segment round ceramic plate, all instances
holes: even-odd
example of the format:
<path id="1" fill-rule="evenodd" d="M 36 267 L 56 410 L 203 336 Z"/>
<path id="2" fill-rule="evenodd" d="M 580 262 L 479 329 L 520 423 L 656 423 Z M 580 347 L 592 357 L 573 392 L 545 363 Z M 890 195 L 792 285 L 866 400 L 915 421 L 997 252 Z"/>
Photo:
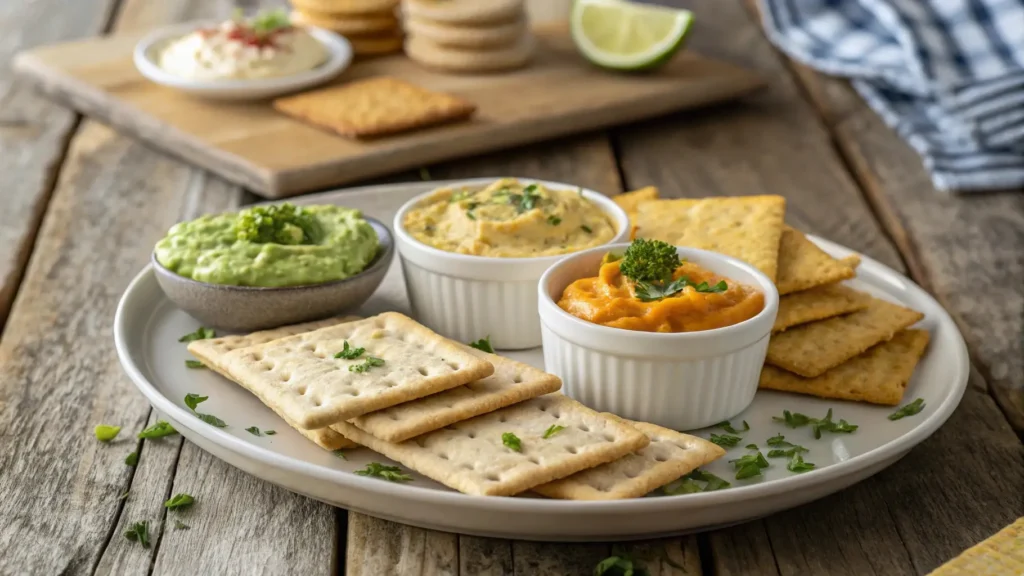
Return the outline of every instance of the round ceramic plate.
<path id="1" fill-rule="evenodd" d="M 557 501 L 534 497 L 478 497 L 458 493 L 414 473 L 412 483 L 397 484 L 353 474 L 370 462 L 394 463 L 366 449 L 346 451 L 344 460 L 308 442 L 244 389 L 207 370 L 186 369 L 185 360 L 191 357 L 178 339 L 200 325 L 165 299 L 149 266 L 134 279 L 121 300 L 115 319 L 116 348 L 125 370 L 151 404 L 187 438 L 214 455 L 255 476 L 328 503 L 391 520 L 434 529 L 479 535 L 538 540 L 624 540 L 698 531 L 749 520 L 806 503 L 845 488 L 889 466 L 942 425 L 957 406 L 968 380 L 968 357 L 962 337 L 946 312 L 916 284 L 880 263 L 865 257 L 851 286 L 923 312 L 926 318 L 917 326 L 930 331 L 932 340 L 908 387 L 905 401 L 921 397 L 927 405 L 920 414 L 894 421 L 887 420 L 893 408 L 765 391 L 758 393 L 751 407 L 732 421 L 750 423 L 741 443 L 705 469 L 732 482 L 730 489 L 677 496 L 654 495 L 640 499 L 604 502 Z M 728 460 L 749 452 L 742 447 L 753 442 L 764 448 L 766 439 L 779 433 L 811 450 L 804 457 L 818 468 L 800 475 L 787 471 L 785 459 L 774 459 L 760 478 L 737 481 Z M 387 223 L 404 200 L 440 184 L 436 182 L 373 187 L 302 198 L 298 203 L 333 203 L 358 208 Z M 827 434 L 815 441 L 808 428 L 789 429 L 771 418 L 787 410 L 821 418 L 831 407 L 836 421 L 841 418 L 860 427 L 854 434 Z M 358 313 L 366 316 L 390 309 L 410 313 L 397 257 L 381 287 Z M 222 430 L 206 424 L 191 414 L 182 401 L 189 392 L 210 397 L 201 407 L 230 425 Z M 537 366 L 544 366 L 540 349 L 507 354 Z M 849 250 L 826 240 L 812 239 L 836 258 L 851 254 Z M 276 430 L 277 435 L 257 437 L 245 431 L 249 426 Z M 707 439 L 711 429 L 691 432 Z"/>
<path id="2" fill-rule="evenodd" d="M 164 71 L 157 62 L 157 55 L 168 43 L 199 28 L 218 24 L 209 21 L 179 24 L 158 29 L 145 37 L 136 45 L 133 55 L 134 64 L 142 75 L 153 82 L 197 96 L 210 99 L 239 101 L 265 99 L 308 88 L 327 82 L 338 75 L 349 66 L 353 57 L 352 45 L 343 37 L 330 31 L 306 26 L 306 31 L 322 44 L 328 52 L 328 58 L 323 64 L 311 70 L 287 76 L 255 79 L 209 80 L 196 80 L 184 78 Z"/>

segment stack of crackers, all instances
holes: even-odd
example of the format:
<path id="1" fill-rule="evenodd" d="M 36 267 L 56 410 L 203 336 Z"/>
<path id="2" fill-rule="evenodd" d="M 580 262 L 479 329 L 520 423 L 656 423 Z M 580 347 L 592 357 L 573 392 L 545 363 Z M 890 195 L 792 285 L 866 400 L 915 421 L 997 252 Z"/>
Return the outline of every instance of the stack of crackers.
<path id="1" fill-rule="evenodd" d="M 559 393 L 560 379 L 527 365 L 449 341 L 399 313 L 385 313 L 368 319 L 336 318 L 254 333 L 192 342 L 188 347 L 205 365 L 249 390 L 294 428 L 329 451 L 361 444 L 434 480 L 470 495 L 510 496 L 530 490 L 549 497 L 567 499 L 613 499 L 641 497 L 724 455 L 724 449 L 705 440 L 650 424 L 630 422 L 592 410 Z"/>
<path id="2" fill-rule="evenodd" d="M 291 0 L 294 8 L 291 18 L 293 23 L 302 26 L 310 26 L 334 31 L 346 37 L 352 45 L 354 54 L 358 56 L 369 56 L 390 54 L 402 51 L 403 37 L 399 20 L 396 15 L 398 0 Z"/>
<path id="3" fill-rule="evenodd" d="M 840 260 L 827 255 L 800 232 L 784 224 L 785 200 L 779 196 L 728 197 L 660 200 L 656 188 L 650 187 L 618 196 L 615 200 L 629 213 L 634 224 L 633 237 L 662 240 L 674 245 L 705 249 L 732 256 L 756 266 L 776 283 L 781 299 L 759 387 L 824 397 L 889 405 L 899 405 L 912 374 L 929 341 L 929 332 L 909 328 L 924 317 L 921 313 L 853 289 L 840 282 L 853 278 L 860 258 Z"/>
<path id="4" fill-rule="evenodd" d="M 498 72 L 522 67 L 528 62 L 533 52 L 534 42 L 529 30 L 523 0 L 403 0 L 404 25 L 408 36 L 404 49 L 409 58 L 429 67 L 448 72 L 463 73 Z"/>

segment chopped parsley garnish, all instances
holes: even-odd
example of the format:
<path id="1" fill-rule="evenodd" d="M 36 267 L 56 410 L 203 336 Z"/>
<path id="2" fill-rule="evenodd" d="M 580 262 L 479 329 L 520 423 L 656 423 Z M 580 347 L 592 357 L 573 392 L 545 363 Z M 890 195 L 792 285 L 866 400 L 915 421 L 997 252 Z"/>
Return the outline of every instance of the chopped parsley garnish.
<path id="1" fill-rule="evenodd" d="M 261 436 L 261 434 L 259 428 L 255 426 L 254 426 L 244 429 L 251 434 L 255 436 Z"/>
<path id="2" fill-rule="evenodd" d="M 640 282 L 636 283 L 635 292 L 638 299 L 645 302 L 656 301 L 676 294 L 683 291 L 687 287 L 692 287 L 696 291 L 702 293 L 719 293 L 727 290 L 727 286 L 724 280 L 713 286 L 709 286 L 706 281 L 699 284 L 693 284 L 688 277 L 684 276 L 665 284 L 650 283 Z"/>
<path id="3" fill-rule="evenodd" d="M 261 11 L 250 21 L 249 25 L 256 34 L 262 36 L 266 36 L 280 29 L 285 29 L 291 26 L 289 15 L 287 11 L 283 9 Z"/>
<path id="4" fill-rule="evenodd" d="M 718 490 L 730 487 L 729 482 L 713 474 L 697 469 L 680 479 L 663 487 L 662 490 L 667 494 L 673 495 L 700 492 L 706 492 Z M 702 488 L 698 482 L 703 482 L 706 484 Z"/>
<path id="5" fill-rule="evenodd" d="M 807 462 L 804 462 L 799 453 L 794 453 L 787 465 L 788 470 L 795 473 L 802 473 L 811 470 L 815 468 L 815 464 Z"/>
<path id="6" fill-rule="evenodd" d="M 464 189 L 453 193 L 449 199 L 449 203 L 458 203 L 472 195 L 472 193 L 468 190 Z"/>
<path id="7" fill-rule="evenodd" d="M 787 427 L 794 428 L 801 427 L 810 424 L 815 438 L 820 440 L 822 431 L 837 433 L 851 433 L 857 430 L 858 426 L 849 423 L 842 418 L 837 422 L 832 422 L 832 409 L 830 408 L 824 418 L 819 419 L 811 417 L 798 413 L 792 413 L 787 410 L 783 410 L 783 417 L 773 417 L 774 421 L 785 423 Z"/>
<path id="8" fill-rule="evenodd" d="M 685 477 L 677 481 L 670 483 L 662 488 L 663 492 L 669 495 L 676 495 L 702 492 L 704 489 L 692 479 Z"/>
<path id="9" fill-rule="evenodd" d="M 141 521 L 133 524 L 129 529 L 124 532 L 124 537 L 129 540 L 141 544 L 143 547 L 148 549 L 150 544 L 148 530 L 148 521 Z"/>
<path id="10" fill-rule="evenodd" d="M 345 452 L 341 449 L 337 449 L 332 452 L 334 456 L 343 460 L 347 460 L 347 458 L 344 453 Z"/>
<path id="11" fill-rule="evenodd" d="M 774 448 L 767 453 L 768 458 L 791 457 L 796 454 L 810 451 L 802 446 L 793 444 L 785 440 L 782 434 L 777 435 L 767 439 L 765 444 Z"/>
<path id="12" fill-rule="evenodd" d="M 203 363 L 197 360 L 193 360 L 185 360 L 185 364 L 187 368 L 194 369 L 201 369 L 207 367 Z"/>
<path id="13" fill-rule="evenodd" d="M 234 225 L 234 232 L 238 240 L 254 243 L 273 243 L 285 245 L 315 245 L 322 235 L 319 225 L 311 213 L 300 207 L 286 203 L 278 205 L 257 206 L 241 211 Z"/>
<path id="14" fill-rule="evenodd" d="M 276 431 L 274 430 L 266 430 L 262 433 L 267 436 L 271 436 L 276 434 Z"/>
<path id="15" fill-rule="evenodd" d="M 350 360 L 355 359 L 365 353 L 365 348 L 362 347 L 356 348 L 350 346 L 347 340 L 343 344 L 343 349 L 334 355 L 334 359 L 348 359 Z"/>
<path id="16" fill-rule="evenodd" d="M 925 406 L 924 400 L 921 398 L 917 398 L 912 402 L 902 407 L 888 416 L 888 419 L 893 421 L 901 419 L 905 417 L 917 414 L 921 412 Z"/>
<path id="17" fill-rule="evenodd" d="M 537 184 L 530 184 L 523 189 L 523 194 L 518 199 L 518 212 L 522 213 L 533 209 L 536 203 L 541 197 L 537 191 Z M 510 195 L 510 197 L 517 195 Z"/>
<path id="18" fill-rule="evenodd" d="M 514 434 L 510 432 L 502 433 L 502 443 L 507 447 L 512 450 L 517 452 L 521 452 L 521 442 L 519 438 Z"/>
<path id="19" fill-rule="evenodd" d="M 125 463 L 127 466 L 134 467 L 138 464 L 138 452 L 131 452 L 125 459 Z"/>
<path id="20" fill-rule="evenodd" d="M 485 352 L 494 354 L 494 350 L 490 342 L 489 334 L 487 337 L 469 343 L 469 346 L 475 349 Z"/>
<path id="21" fill-rule="evenodd" d="M 544 439 L 548 439 L 550 438 L 559 432 L 565 429 L 565 427 L 557 424 L 553 424 L 545 431 L 542 437 Z"/>
<path id="22" fill-rule="evenodd" d="M 180 493 L 175 495 L 164 503 L 164 507 L 170 509 L 176 509 L 185 508 L 191 506 L 195 501 L 191 495 L 184 493 Z"/>
<path id="23" fill-rule="evenodd" d="M 720 428 L 727 432 L 731 434 L 738 434 L 750 430 L 749 424 L 745 421 L 742 421 L 743 426 L 743 430 L 738 430 L 733 427 L 729 421 L 724 421 L 715 425 L 716 428 Z"/>
<path id="24" fill-rule="evenodd" d="M 183 523 L 180 520 L 176 519 L 174 521 L 174 526 L 175 530 L 186 530 L 190 529 L 190 526 Z"/>
<path id="25" fill-rule="evenodd" d="M 738 436 L 736 436 L 725 434 L 723 435 L 711 434 L 710 439 L 711 442 L 723 447 L 730 447 L 735 446 L 743 439 Z"/>
<path id="26" fill-rule="evenodd" d="M 585 232 L 589 234 L 593 232 L 592 230 L 589 226 L 585 225 L 581 225 L 580 228 Z"/>
<path id="27" fill-rule="evenodd" d="M 200 403 L 204 402 L 209 398 L 206 396 L 201 396 L 190 393 L 185 396 L 185 403 L 188 408 L 192 410 L 193 414 L 206 423 L 216 427 L 222 428 L 227 427 L 227 424 L 222 420 L 215 416 L 196 412 L 196 408 Z"/>
<path id="28" fill-rule="evenodd" d="M 158 420 L 155 424 L 145 429 L 136 436 L 141 439 L 150 439 L 159 438 L 175 434 L 178 432 L 166 421 Z"/>
<path id="29" fill-rule="evenodd" d="M 758 444 L 752 443 L 745 446 L 746 449 L 757 450 L 759 449 L 757 445 Z"/>
<path id="30" fill-rule="evenodd" d="M 361 364 L 350 365 L 348 368 L 350 372 L 364 373 L 370 370 L 371 368 L 383 366 L 386 363 L 383 359 L 371 356 L 367 356 L 363 363 Z"/>
<path id="31" fill-rule="evenodd" d="M 549 215 L 547 219 L 548 223 L 553 226 L 556 226 L 560 224 L 562 220 L 560 217 L 553 215 Z"/>
<path id="32" fill-rule="evenodd" d="M 119 433 L 122 427 L 118 426 L 101 424 L 94 427 L 94 431 L 95 437 L 102 442 L 108 442 L 114 439 Z"/>
<path id="33" fill-rule="evenodd" d="M 759 451 L 755 454 L 749 454 L 737 459 L 728 461 L 734 464 L 736 471 L 735 479 L 740 480 L 761 475 L 761 468 L 766 468 L 770 465 L 763 455 Z"/>
<path id="34" fill-rule="evenodd" d="M 402 472 L 400 468 L 396 466 L 386 466 L 376 462 L 370 462 L 364 469 L 354 472 L 358 475 L 380 478 L 392 482 L 406 482 L 414 480 L 411 476 Z"/>
<path id="35" fill-rule="evenodd" d="M 479 205 L 478 203 L 474 202 L 469 204 L 466 211 L 466 215 L 468 219 L 476 221 L 476 216 L 474 211 Z"/>
<path id="36" fill-rule="evenodd" d="M 179 338 L 178 342 L 186 343 L 199 340 L 216 338 L 215 330 L 203 327 L 199 327 L 195 332 L 187 334 Z"/>

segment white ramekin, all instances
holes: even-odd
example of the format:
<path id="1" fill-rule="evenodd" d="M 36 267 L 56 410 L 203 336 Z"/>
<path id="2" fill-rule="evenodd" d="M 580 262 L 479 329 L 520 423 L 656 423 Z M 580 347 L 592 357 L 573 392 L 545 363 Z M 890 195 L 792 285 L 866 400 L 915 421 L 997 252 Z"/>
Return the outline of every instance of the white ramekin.
<path id="1" fill-rule="evenodd" d="M 532 348 L 541 345 L 541 330 L 538 315 L 537 282 L 547 269 L 565 255 L 523 258 L 485 257 L 447 252 L 421 243 L 404 230 L 403 222 L 407 213 L 436 189 L 412 199 L 401 207 L 395 216 L 393 229 L 411 304 L 418 320 L 438 333 L 460 342 L 468 342 L 489 336 L 494 348 L 511 350 Z M 628 238 L 630 229 L 628 215 L 605 195 L 583 188 L 582 195 L 597 205 L 613 219 L 618 231 L 612 242 L 620 242 Z M 486 178 L 446 184 L 443 188 L 460 188 L 481 189 L 498 178 Z M 552 190 L 581 190 L 579 186 L 526 178 L 517 178 L 520 182 L 541 184 Z"/>
<path id="2" fill-rule="evenodd" d="M 765 307 L 757 316 L 738 324 L 708 331 L 669 334 L 634 331 L 603 326 L 577 318 L 560 308 L 556 303 L 568 285 L 577 279 L 596 276 L 602 258 L 609 250 L 624 251 L 628 244 L 590 249 L 567 256 L 549 269 L 541 278 L 538 285 L 539 314 L 542 325 L 545 370 L 562 378 L 563 392 L 595 410 L 611 412 L 625 418 L 652 423 L 678 430 L 690 430 L 704 427 L 732 418 L 744 410 L 753 400 L 778 307 L 779 294 L 768 277 L 753 267 L 734 258 L 698 249 L 676 248 L 681 257 L 715 273 L 760 290 L 764 295 Z"/>

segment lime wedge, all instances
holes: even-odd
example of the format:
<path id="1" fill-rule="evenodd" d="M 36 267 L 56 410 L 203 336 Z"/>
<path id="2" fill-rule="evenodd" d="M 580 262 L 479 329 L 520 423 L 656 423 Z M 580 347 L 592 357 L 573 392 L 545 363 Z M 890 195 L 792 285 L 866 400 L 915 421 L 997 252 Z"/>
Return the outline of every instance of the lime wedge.
<path id="1" fill-rule="evenodd" d="M 577 47 L 586 58 L 596 65 L 617 70 L 646 70 L 666 62 L 682 45 L 693 20 L 693 14 L 688 11 L 634 3 L 621 0 L 574 0 L 571 18 L 571 32 Z"/>

